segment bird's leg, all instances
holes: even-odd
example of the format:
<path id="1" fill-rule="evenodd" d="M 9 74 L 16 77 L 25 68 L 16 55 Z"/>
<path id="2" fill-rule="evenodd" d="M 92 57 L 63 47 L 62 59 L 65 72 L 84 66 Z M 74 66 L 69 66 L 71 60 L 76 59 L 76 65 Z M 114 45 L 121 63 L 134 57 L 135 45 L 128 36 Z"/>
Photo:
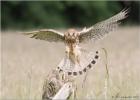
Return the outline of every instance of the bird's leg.
<path id="1" fill-rule="evenodd" d="M 65 52 L 67 57 L 70 58 L 70 50 L 68 46 L 66 46 L 66 51 Z"/>
<path id="2" fill-rule="evenodd" d="M 66 49 L 65 53 L 66 51 L 66 55 L 69 59 L 73 60 L 72 59 L 74 60 L 74 58 L 75 52 L 74 54 L 73 46 L 71 45 L 66 45 Z"/>
<path id="3" fill-rule="evenodd" d="M 80 66 L 81 66 L 80 63 L 80 57 L 81 53 L 80 48 L 77 44 L 74 50 L 75 58 L 75 62 Z"/>
<path id="4" fill-rule="evenodd" d="M 77 54 L 76 59 L 78 63 L 79 65 L 80 63 L 80 59 L 78 55 Z"/>
<path id="5" fill-rule="evenodd" d="M 76 57 L 78 65 L 81 67 L 80 55 L 79 57 L 79 55 Z"/>

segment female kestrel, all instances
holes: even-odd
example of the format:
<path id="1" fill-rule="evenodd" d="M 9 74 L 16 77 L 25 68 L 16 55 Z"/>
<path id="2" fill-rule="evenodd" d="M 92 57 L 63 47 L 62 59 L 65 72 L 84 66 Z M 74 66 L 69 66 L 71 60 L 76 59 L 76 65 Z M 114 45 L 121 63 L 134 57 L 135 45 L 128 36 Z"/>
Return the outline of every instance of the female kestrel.
<path id="1" fill-rule="evenodd" d="M 104 21 L 98 23 L 88 28 L 84 28 L 82 31 L 78 31 L 74 29 L 70 29 L 64 33 L 64 34 L 55 30 L 51 29 L 45 29 L 37 31 L 30 32 L 24 33 L 27 34 L 32 35 L 31 38 L 39 39 L 41 40 L 45 40 L 51 42 L 58 42 L 60 41 L 65 43 L 66 47 L 66 56 L 72 64 L 76 65 L 80 65 L 80 61 L 81 49 L 79 46 L 79 43 L 81 43 L 85 41 L 94 40 L 95 40 L 99 39 L 103 37 L 108 33 L 112 31 L 117 28 L 121 20 L 127 17 L 128 9 L 120 12 L 114 16 Z"/>

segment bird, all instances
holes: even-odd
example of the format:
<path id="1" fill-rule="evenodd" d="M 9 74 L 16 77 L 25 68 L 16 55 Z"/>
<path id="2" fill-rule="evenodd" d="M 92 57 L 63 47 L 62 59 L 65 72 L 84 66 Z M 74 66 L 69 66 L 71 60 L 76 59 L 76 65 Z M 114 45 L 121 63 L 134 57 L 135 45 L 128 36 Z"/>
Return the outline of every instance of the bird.
<path id="1" fill-rule="evenodd" d="M 80 31 L 77 30 L 73 28 L 69 29 L 65 32 L 63 33 L 53 29 L 42 29 L 38 31 L 25 32 L 25 34 L 30 35 L 31 35 L 31 38 L 39 39 L 41 40 L 45 40 L 51 42 L 63 42 L 65 45 L 65 52 L 66 56 L 70 63 L 74 65 L 74 66 L 77 65 L 81 66 L 80 63 L 81 63 L 80 59 L 82 48 L 78 45 L 80 44 L 89 41 L 94 41 L 99 40 L 106 36 L 107 34 L 112 32 L 112 31 L 117 29 L 121 21 L 121 20 L 125 19 L 128 15 L 129 10 L 128 9 L 124 9 L 117 14 L 103 21 L 99 22 L 92 26 L 88 28 L 84 28 Z"/>

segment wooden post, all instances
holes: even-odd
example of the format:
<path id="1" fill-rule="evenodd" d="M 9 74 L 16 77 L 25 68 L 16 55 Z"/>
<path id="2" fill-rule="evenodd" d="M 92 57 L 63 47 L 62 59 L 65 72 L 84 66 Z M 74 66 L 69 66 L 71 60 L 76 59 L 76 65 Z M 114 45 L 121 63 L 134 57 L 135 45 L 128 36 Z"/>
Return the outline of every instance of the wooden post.
<path id="1" fill-rule="evenodd" d="M 62 87 L 53 98 L 52 100 L 67 100 L 67 98 L 71 95 L 72 91 L 72 83 L 70 82 L 66 83 L 65 83 Z"/>

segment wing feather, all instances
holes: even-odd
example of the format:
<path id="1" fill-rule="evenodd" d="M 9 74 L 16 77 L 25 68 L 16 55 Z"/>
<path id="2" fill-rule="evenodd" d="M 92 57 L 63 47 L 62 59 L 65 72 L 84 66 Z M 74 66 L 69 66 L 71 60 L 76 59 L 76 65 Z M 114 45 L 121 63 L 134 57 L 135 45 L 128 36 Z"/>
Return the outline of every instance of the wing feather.
<path id="1" fill-rule="evenodd" d="M 26 32 L 23 34 L 27 35 L 31 35 L 31 38 L 40 39 L 41 40 L 45 40 L 51 42 L 55 42 L 64 41 L 64 34 L 60 32 L 56 31 L 52 29 L 44 29 L 37 31 Z"/>
<path id="2" fill-rule="evenodd" d="M 127 12 L 128 14 L 128 9 L 126 10 L 124 10 L 110 18 L 104 21 L 98 23 L 91 27 L 87 29 L 85 29 L 82 31 L 80 33 L 79 41 L 81 42 L 90 40 L 94 40 L 94 41 L 99 39 L 103 37 L 108 33 L 116 29 L 117 29 L 117 28 L 120 23 L 119 21 L 125 18 L 126 18 Z"/>

